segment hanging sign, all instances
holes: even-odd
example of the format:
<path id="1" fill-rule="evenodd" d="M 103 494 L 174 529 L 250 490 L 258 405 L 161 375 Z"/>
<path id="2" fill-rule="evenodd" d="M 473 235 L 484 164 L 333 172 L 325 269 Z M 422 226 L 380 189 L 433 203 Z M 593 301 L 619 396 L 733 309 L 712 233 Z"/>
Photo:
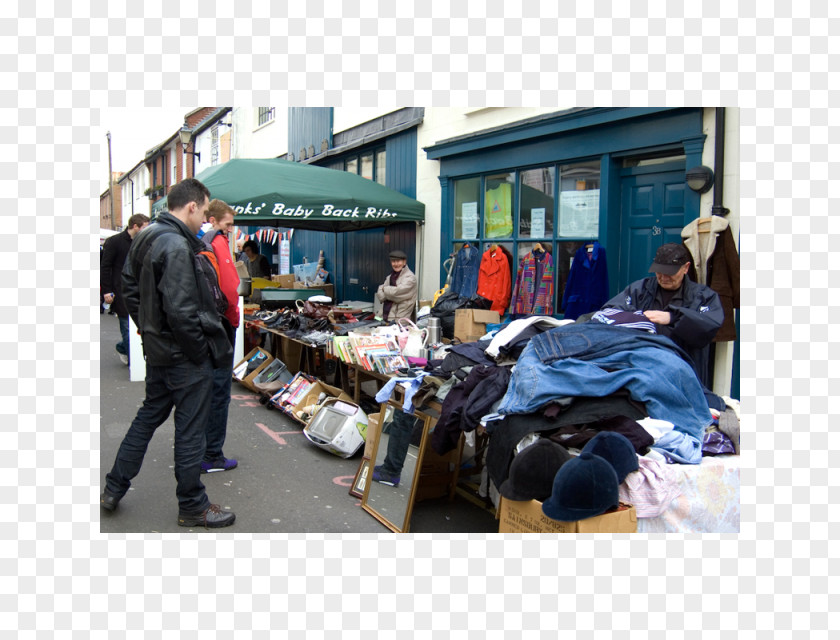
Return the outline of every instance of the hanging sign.
<path id="1" fill-rule="evenodd" d="M 281 275 L 290 274 L 290 243 L 286 236 L 285 232 L 280 242 L 280 260 L 279 271 Z"/>
<path id="2" fill-rule="evenodd" d="M 599 203 L 600 189 L 579 191 L 564 191 L 560 193 L 560 212 L 559 235 L 565 237 L 573 237 L 590 238 L 598 236 L 599 220 Z"/>
<path id="3" fill-rule="evenodd" d="M 545 208 L 531 208 L 531 224 L 530 237 L 535 238 L 540 238 L 545 237 Z"/>
<path id="4" fill-rule="evenodd" d="M 462 237 L 466 239 L 477 239 L 478 235 L 478 203 L 476 202 L 462 203 Z"/>

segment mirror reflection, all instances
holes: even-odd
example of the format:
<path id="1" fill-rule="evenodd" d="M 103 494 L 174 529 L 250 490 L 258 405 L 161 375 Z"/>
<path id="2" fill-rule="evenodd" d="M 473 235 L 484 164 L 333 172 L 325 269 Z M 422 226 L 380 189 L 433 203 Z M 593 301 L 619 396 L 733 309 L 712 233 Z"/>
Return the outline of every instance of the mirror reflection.
<path id="1" fill-rule="evenodd" d="M 425 420 L 419 419 L 398 409 L 394 411 L 389 421 L 385 422 L 379 436 L 375 460 L 366 502 L 367 508 L 395 531 L 407 531 L 410 514 L 410 504 Z"/>

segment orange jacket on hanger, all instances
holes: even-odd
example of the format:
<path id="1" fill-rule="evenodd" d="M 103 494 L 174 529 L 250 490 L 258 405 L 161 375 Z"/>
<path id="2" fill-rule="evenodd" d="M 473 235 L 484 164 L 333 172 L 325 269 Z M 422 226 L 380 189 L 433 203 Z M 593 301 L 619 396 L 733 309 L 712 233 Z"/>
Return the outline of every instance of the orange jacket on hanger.
<path id="1" fill-rule="evenodd" d="M 510 267 L 507 257 L 501 249 L 497 248 L 495 250 L 489 249 L 483 254 L 480 266 L 478 279 L 477 294 L 492 301 L 491 310 L 496 311 L 503 316 L 506 312 L 511 298 L 511 278 Z"/>

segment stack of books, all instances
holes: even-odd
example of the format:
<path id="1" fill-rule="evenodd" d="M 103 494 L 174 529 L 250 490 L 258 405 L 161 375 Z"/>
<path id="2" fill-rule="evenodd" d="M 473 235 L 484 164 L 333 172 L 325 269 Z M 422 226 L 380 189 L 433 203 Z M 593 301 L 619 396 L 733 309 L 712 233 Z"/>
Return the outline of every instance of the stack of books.
<path id="1" fill-rule="evenodd" d="M 345 363 L 359 365 L 366 370 L 386 374 L 409 366 L 406 360 L 401 354 L 397 341 L 392 336 L 368 335 L 351 332 L 346 336 L 334 336 L 330 351 Z"/>

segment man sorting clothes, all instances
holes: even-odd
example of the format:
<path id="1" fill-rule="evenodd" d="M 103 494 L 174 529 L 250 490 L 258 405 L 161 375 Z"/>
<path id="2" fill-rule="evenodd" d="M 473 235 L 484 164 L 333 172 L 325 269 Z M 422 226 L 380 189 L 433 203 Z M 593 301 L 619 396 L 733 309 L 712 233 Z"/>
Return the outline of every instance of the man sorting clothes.
<path id="1" fill-rule="evenodd" d="M 702 384 L 708 388 L 709 379 L 709 345 L 723 322 L 723 309 L 717 293 L 704 285 L 694 282 L 685 277 L 691 265 L 689 252 L 682 244 L 666 243 L 658 249 L 649 271 L 655 275 L 633 282 L 623 291 L 605 303 L 601 309 L 618 309 L 626 311 L 642 311 L 645 317 L 654 324 L 658 334 L 671 338 L 677 345 L 683 348 L 693 361 L 693 368 Z"/>

